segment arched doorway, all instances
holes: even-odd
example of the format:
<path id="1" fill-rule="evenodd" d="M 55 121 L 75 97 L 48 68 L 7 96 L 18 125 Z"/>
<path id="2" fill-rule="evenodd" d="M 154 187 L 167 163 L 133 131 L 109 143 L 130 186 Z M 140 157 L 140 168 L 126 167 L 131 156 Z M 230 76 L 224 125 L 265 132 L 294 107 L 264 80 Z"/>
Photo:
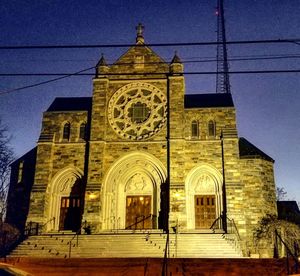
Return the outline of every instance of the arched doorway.
<path id="1" fill-rule="evenodd" d="M 215 219 L 221 215 L 223 209 L 222 200 L 222 175 L 217 169 L 210 165 L 206 164 L 202 164 L 192 169 L 187 176 L 185 185 L 186 191 L 187 229 L 209 229 Z"/>
<path id="2" fill-rule="evenodd" d="M 83 207 L 84 187 L 82 181 L 83 172 L 74 167 L 67 167 L 58 172 L 53 178 L 47 190 L 49 206 L 46 210 L 48 209 L 47 216 L 47 221 L 51 223 L 47 223 L 47 231 L 52 230 L 66 230 L 77 231 L 81 226 L 81 222 Z"/>
<path id="3" fill-rule="evenodd" d="M 148 229 L 157 227 L 157 219 L 160 208 L 160 190 L 161 184 L 165 182 L 166 176 L 166 170 L 160 161 L 155 157 L 149 154 L 142 152 L 133 152 L 121 158 L 114 163 L 106 175 L 102 192 L 102 211 L 101 215 L 102 221 L 102 229 Z"/>

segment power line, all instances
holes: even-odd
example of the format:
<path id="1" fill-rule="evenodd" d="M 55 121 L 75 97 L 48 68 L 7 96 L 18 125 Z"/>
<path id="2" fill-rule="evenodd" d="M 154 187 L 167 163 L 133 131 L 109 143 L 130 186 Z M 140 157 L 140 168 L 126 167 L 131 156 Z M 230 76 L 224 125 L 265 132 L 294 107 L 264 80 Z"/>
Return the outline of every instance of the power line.
<path id="1" fill-rule="evenodd" d="M 21 87 L 0 92 L 0 96 L 2 95 L 11 93 L 29 88 L 35 87 L 56 81 L 66 78 L 76 76 L 95 76 L 95 74 L 88 73 L 81 73 L 95 68 L 96 67 L 89 67 L 91 68 L 84 69 L 80 71 L 70 74 L 71 73 L 63 74 L 60 73 L 56 74 L 51 74 L 47 73 L 41 74 L 0 74 L 0 76 L 5 76 L 9 77 L 20 76 L 24 77 L 33 76 L 60 76 L 60 77 L 41 82 Z M 295 70 L 264 70 L 242 71 L 232 71 L 228 74 L 259 74 L 282 73 L 299 73 L 300 69 Z M 105 74 L 107 75 L 116 76 L 127 75 L 136 76 L 159 75 L 165 75 L 170 73 L 164 73 L 150 72 L 148 73 L 125 73 Z M 211 75 L 216 74 L 216 72 L 186 72 L 182 75 Z M 120 80 L 122 79 L 117 79 Z"/>
<path id="2" fill-rule="evenodd" d="M 77 72 L 71 74 L 67 74 L 63 76 L 56 78 L 41 82 L 30 85 L 25 86 L 8 90 L 0 92 L 0 96 L 6 94 L 7 94 L 18 91 L 26 89 L 35 87 L 49 83 L 53 82 L 66 78 L 70 77 L 75 76 L 81 73 L 95 68 L 96 67 L 89 67 L 91 68 L 84 69 Z"/>
<path id="3" fill-rule="evenodd" d="M 300 58 L 300 55 L 295 54 L 297 55 L 286 55 L 270 56 L 262 57 L 264 56 L 258 57 L 252 57 L 254 58 L 249 57 L 233 58 L 227 60 L 231 62 L 246 61 L 251 61 L 266 60 L 270 60 L 291 59 L 296 59 Z M 183 64 L 187 64 L 204 63 L 217 62 L 217 59 L 210 58 L 212 59 L 192 60 L 181 60 L 182 65 Z M 148 65 L 153 65 L 166 64 L 166 62 L 161 61 L 163 62 L 151 62 L 135 63 L 135 64 Z M 117 63 L 118 66 L 122 66 L 131 65 L 134 63 L 130 62 L 123 62 L 121 63 Z M 71 60 L 58 60 L 54 61 L 52 60 L 49 62 L 56 62 L 73 61 Z M 41 62 L 38 60 L 29 60 L 29 62 Z M 109 63 L 106 65 L 111 66 L 115 65 L 115 63 Z M 41 61 L 44 62 L 48 62 L 50 61 L 44 60 Z M 79 61 L 83 61 L 85 60 L 81 60 Z M 88 61 L 92 61 L 94 60 L 90 60 Z M 14 62 L 18 62 L 20 61 L 16 61 Z"/>
<path id="4" fill-rule="evenodd" d="M 22 46 L 14 45 L 0 46 L 0 50 L 12 50 L 41 49 L 72 49 L 95 48 L 114 48 L 133 47 L 131 46 L 140 47 L 159 47 L 176 46 L 174 47 L 183 46 L 199 46 L 218 45 L 224 42 L 218 42 L 212 41 L 214 42 L 193 42 L 171 43 L 164 43 L 142 44 L 94 44 L 76 45 L 72 44 L 66 45 L 20 45 Z M 289 43 L 293 43 L 297 44 L 300 43 L 299 37 L 294 39 L 283 39 L 261 40 L 250 40 L 228 41 L 226 43 L 227 45 L 250 44 L 266 44 Z"/>
<path id="5" fill-rule="evenodd" d="M 296 53 L 292 53 L 294 54 L 274 54 L 252 55 L 231 55 L 232 58 L 227 59 L 230 61 L 248 60 L 273 59 L 277 59 L 300 58 L 300 54 Z M 23 58 L 16 60 L 9 59 L 9 60 L 2 59 L 2 62 L 17 63 L 24 62 L 44 62 L 42 63 L 49 62 L 95 62 L 95 59 L 21 59 Z M 199 57 L 185 57 L 184 59 L 180 59 L 182 63 L 197 62 L 205 62 L 216 61 L 215 56 L 201 56 L 203 57 L 197 56 Z M 142 64 L 155 64 L 164 63 L 166 62 L 146 62 Z M 108 64 L 109 66 L 114 64 L 113 62 Z M 121 63 L 124 64 L 130 64 L 128 63 Z M 173 57 L 168 58 L 171 60 L 172 58 Z"/>
<path id="6" fill-rule="evenodd" d="M 23 77 L 34 76 L 62 76 L 66 77 L 75 76 L 79 77 L 82 76 L 95 76 L 95 73 L 79 73 L 81 72 L 90 70 L 95 68 L 96 67 L 92 67 L 90 68 L 73 74 L 71 73 L 0 73 L 0 76 L 9 77 L 14 77 L 19 76 Z M 300 69 L 293 69 L 289 70 L 283 69 L 285 70 L 257 70 L 235 71 L 230 71 L 229 74 L 254 74 L 285 73 L 299 73 Z M 170 73 L 168 72 L 160 72 L 154 71 L 156 72 L 152 72 L 130 73 L 132 72 L 125 73 L 127 72 L 119 73 L 106 73 L 101 76 L 138 76 L 161 75 L 170 75 Z M 218 74 L 214 71 L 195 71 L 193 72 L 185 72 L 181 74 L 183 75 L 213 75 Z"/>

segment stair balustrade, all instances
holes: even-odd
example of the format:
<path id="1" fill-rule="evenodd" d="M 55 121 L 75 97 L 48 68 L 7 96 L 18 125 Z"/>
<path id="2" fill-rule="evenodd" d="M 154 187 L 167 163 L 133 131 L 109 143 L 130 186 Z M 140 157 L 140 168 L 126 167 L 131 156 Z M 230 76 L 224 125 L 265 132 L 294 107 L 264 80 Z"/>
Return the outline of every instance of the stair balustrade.
<path id="1" fill-rule="evenodd" d="M 294 254 L 287 244 L 283 239 L 276 229 L 275 232 L 274 254 L 274 257 L 278 258 L 279 256 L 279 244 L 284 247 L 286 254 L 286 262 L 287 274 L 297 274 L 299 269 L 299 265 L 298 254 L 300 253 L 299 251 L 299 247 L 298 243 L 294 242 Z M 295 263 L 292 265 L 290 265 L 290 259 Z"/>

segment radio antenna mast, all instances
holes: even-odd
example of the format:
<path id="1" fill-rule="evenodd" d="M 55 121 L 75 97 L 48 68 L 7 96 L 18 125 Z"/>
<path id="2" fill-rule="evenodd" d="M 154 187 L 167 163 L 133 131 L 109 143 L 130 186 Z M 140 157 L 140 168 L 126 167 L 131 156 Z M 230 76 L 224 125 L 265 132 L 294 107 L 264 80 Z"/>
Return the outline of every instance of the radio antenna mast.
<path id="1" fill-rule="evenodd" d="M 230 93 L 229 69 L 227 55 L 226 35 L 225 28 L 225 24 L 224 11 L 223 0 L 218 0 L 217 4 L 216 13 L 215 11 L 217 18 L 217 43 L 218 41 L 217 48 L 217 64 L 216 85 L 216 93 Z"/>

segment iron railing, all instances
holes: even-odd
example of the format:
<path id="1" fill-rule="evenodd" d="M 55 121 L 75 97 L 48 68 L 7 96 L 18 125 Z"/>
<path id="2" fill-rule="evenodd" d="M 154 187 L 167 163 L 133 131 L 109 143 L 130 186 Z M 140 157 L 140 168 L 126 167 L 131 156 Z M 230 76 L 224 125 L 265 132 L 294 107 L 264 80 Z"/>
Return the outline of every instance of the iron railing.
<path id="1" fill-rule="evenodd" d="M 151 215 L 145 216 L 146 215 L 138 216 L 135 218 L 135 222 L 132 224 L 126 227 L 125 229 L 132 229 L 130 230 L 135 229 L 133 230 L 139 229 L 138 226 L 139 224 L 143 224 L 139 226 L 141 226 L 141 229 L 145 229 L 145 224 L 146 220 L 151 219 L 152 224 L 151 227 L 153 227 L 155 220 L 158 217 L 155 215 L 149 214 Z"/>
<path id="2" fill-rule="evenodd" d="M 73 247 L 75 247 L 75 245 L 76 245 L 77 248 L 79 244 L 78 238 L 79 240 L 79 234 L 81 234 L 81 229 L 80 227 L 77 231 L 69 241 L 68 243 L 67 241 L 67 245 L 69 245 L 69 258 L 71 258 L 72 245 L 73 240 L 76 238 L 76 244 L 75 244 L 73 244 Z"/>
<path id="3" fill-rule="evenodd" d="M 274 257 L 276 258 L 280 257 L 279 254 L 279 244 L 284 247 L 286 254 L 286 260 L 287 274 L 297 274 L 299 270 L 299 263 L 298 256 L 300 252 L 299 251 L 299 247 L 298 243 L 294 242 L 294 254 L 287 244 L 282 238 L 278 232 L 279 231 L 275 230 L 275 236 L 274 253 Z M 290 265 L 290 260 L 291 260 L 295 263 L 291 265 Z"/>
<path id="4" fill-rule="evenodd" d="M 42 224 L 35 222 L 30 221 L 27 225 L 24 231 L 24 236 L 26 237 L 34 235 L 40 235 L 48 224 L 52 222 L 56 223 L 55 222 L 56 217 L 54 217 L 52 218 L 46 222 L 47 223 Z"/>
<path id="5" fill-rule="evenodd" d="M 215 220 L 212 224 L 210 228 L 214 233 L 217 229 L 221 230 L 224 229 L 224 225 L 226 224 L 226 228 L 227 230 L 226 234 L 234 234 L 237 236 L 238 240 L 241 240 L 237 227 L 235 223 L 234 219 L 231 219 L 226 216 L 226 221 L 224 220 L 224 216 L 221 215 L 216 219 Z"/>

